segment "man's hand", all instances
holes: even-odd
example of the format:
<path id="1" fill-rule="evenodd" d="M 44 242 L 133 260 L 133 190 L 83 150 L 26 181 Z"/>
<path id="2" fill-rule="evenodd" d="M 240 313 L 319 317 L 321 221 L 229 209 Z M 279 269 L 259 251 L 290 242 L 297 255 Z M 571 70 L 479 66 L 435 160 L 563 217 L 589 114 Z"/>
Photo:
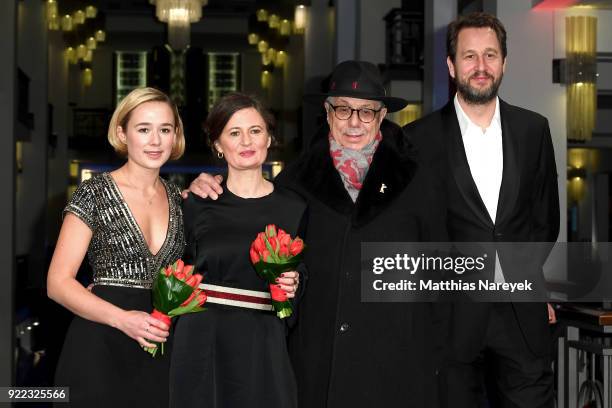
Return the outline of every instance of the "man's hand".
<path id="1" fill-rule="evenodd" d="M 190 185 L 188 190 L 183 190 L 181 194 L 184 200 L 188 197 L 188 193 L 190 192 L 203 198 L 210 198 L 214 200 L 218 199 L 218 195 L 223 193 L 223 190 L 220 184 L 224 178 L 220 175 L 213 176 L 206 173 L 201 173 Z"/>
<path id="2" fill-rule="evenodd" d="M 548 313 L 548 323 L 551 324 L 556 324 L 557 322 L 556 314 L 555 310 L 551 304 L 549 303 L 547 303 Z"/>

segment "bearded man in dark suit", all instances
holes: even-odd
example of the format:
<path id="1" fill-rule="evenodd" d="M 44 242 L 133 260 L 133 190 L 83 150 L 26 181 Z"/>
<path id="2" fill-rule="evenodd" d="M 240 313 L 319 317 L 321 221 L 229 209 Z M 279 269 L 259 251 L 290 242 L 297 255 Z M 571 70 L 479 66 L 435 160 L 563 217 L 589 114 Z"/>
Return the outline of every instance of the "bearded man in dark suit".
<path id="1" fill-rule="evenodd" d="M 559 231 L 559 200 L 554 152 L 547 119 L 538 114 L 506 103 L 497 96 L 506 65 L 506 32 L 499 19 L 485 13 L 474 13 L 450 23 L 447 34 L 447 65 L 458 90 L 455 97 L 443 108 L 404 128 L 419 148 L 421 156 L 438 170 L 440 179 L 445 181 L 448 198 L 448 229 L 451 241 L 488 242 L 555 242 Z M 491 407 L 553 407 L 552 344 L 549 325 L 554 319 L 554 313 L 547 303 L 458 303 L 452 305 L 449 348 L 449 362 L 446 372 L 446 389 L 450 407 L 480 407 L 485 398 L 483 368 L 487 366 L 487 383 L 495 385 L 486 392 Z M 495 281 L 504 280 L 504 269 L 496 256 Z"/>

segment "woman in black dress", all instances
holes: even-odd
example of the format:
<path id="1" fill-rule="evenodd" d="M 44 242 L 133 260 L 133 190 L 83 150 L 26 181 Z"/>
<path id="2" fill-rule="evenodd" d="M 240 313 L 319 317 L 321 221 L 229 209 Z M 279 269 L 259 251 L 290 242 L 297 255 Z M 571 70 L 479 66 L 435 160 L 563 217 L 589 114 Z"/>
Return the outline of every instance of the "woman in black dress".
<path id="1" fill-rule="evenodd" d="M 160 268 L 175 262 L 182 255 L 184 244 L 180 191 L 177 187 L 159 177 L 160 168 L 167 160 L 179 158 L 184 150 L 183 128 L 176 106 L 164 93 L 151 88 L 141 88 L 130 93 L 116 108 L 109 127 L 108 139 L 118 153 L 127 156 L 127 163 L 113 172 L 101 174 L 80 184 L 64 211 L 65 217 L 48 273 L 47 290 L 50 297 L 76 314 L 68 331 L 56 372 L 55 385 L 70 387 L 70 406 L 97 407 L 168 407 L 169 355 L 154 359 L 140 347 L 153 347 L 152 342 L 166 342 L 169 327 L 148 315 L 152 309 L 151 284 Z M 86 254 L 93 269 L 93 288 L 89 292 L 74 278 Z"/>
<path id="2" fill-rule="evenodd" d="M 213 107 L 207 119 L 206 128 L 213 150 L 220 158 L 224 157 L 228 165 L 227 182 L 222 185 L 226 192 L 215 201 L 190 195 L 184 204 L 184 220 L 187 245 L 185 259 L 204 275 L 203 286 L 207 293 L 206 312 L 179 317 L 174 333 L 174 346 L 170 374 L 170 407 L 204 407 L 209 408 L 258 406 L 286 408 L 296 407 L 296 386 L 286 347 L 286 322 L 278 318 L 271 309 L 268 284 L 256 274 L 249 257 L 250 244 L 267 224 L 273 224 L 295 237 L 299 232 L 306 206 L 300 198 L 264 179 L 262 169 L 271 141 L 273 118 L 253 97 L 235 93 L 224 97 Z M 299 279 L 298 271 L 285 272 L 278 283 L 291 299 L 295 296 Z"/>

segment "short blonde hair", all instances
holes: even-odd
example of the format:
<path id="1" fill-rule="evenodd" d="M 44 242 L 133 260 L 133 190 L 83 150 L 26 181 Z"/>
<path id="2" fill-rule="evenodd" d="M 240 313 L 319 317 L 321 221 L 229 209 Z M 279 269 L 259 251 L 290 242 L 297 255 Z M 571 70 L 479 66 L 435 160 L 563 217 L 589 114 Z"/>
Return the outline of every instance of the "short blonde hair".
<path id="1" fill-rule="evenodd" d="M 174 160 L 179 158 L 183 155 L 185 148 L 185 141 L 183 124 L 176 105 L 166 94 L 159 90 L 149 87 L 135 88 L 118 104 L 112 116 L 108 131 L 108 140 L 118 154 L 125 156 L 127 155 L 127 146 L 119 137 L 116 129 L 120 126 L 125 132 L 133 110 L 142 104 L 148 102 L 164 102 L 170 107 L 174 115 L 176 139 L 169 159 Z"/>

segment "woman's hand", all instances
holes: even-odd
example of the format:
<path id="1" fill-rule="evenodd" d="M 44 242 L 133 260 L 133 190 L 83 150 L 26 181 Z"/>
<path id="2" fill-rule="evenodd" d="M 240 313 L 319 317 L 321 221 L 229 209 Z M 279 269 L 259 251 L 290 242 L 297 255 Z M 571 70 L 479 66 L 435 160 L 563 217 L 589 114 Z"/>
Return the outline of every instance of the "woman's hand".
<path id="1" fill-rule="evenodd" d="M 280 277 L 276 279 L 276 283 L 277 283 L 279 287 L 287 293 L 287 298 L 294 298 L 299 286 L 299 273 L 295 271 L 290 271 L 282 273 Z"/>
<path id="2" fill-rule="evenodd" d="M 190 185 L 188 190 L 183 190 L 181 194 L 183 199 L 187 199 L 189 191 L 190 192 L 203 198 L 209 198 L 216 200 L 223 191 L 221 184 L 223 177 L 220 175 L 213 176 L 207 173 L 202 173 L 195 179 L 194 179 Z"/>
<path id="3" fill-rule="evenodd" d="M 117 324 L 117 328 L 131 338 L 137 341 L 143 347 L 155 347 L 156 345 L 150 342 L 162 343 L 166 341 L 169 334 L 169 327 L 164 323 L 159 320 L 154 318 L 150 314 L 140 311 L 132 310 L 130 311 L 125 311 Z"/>

